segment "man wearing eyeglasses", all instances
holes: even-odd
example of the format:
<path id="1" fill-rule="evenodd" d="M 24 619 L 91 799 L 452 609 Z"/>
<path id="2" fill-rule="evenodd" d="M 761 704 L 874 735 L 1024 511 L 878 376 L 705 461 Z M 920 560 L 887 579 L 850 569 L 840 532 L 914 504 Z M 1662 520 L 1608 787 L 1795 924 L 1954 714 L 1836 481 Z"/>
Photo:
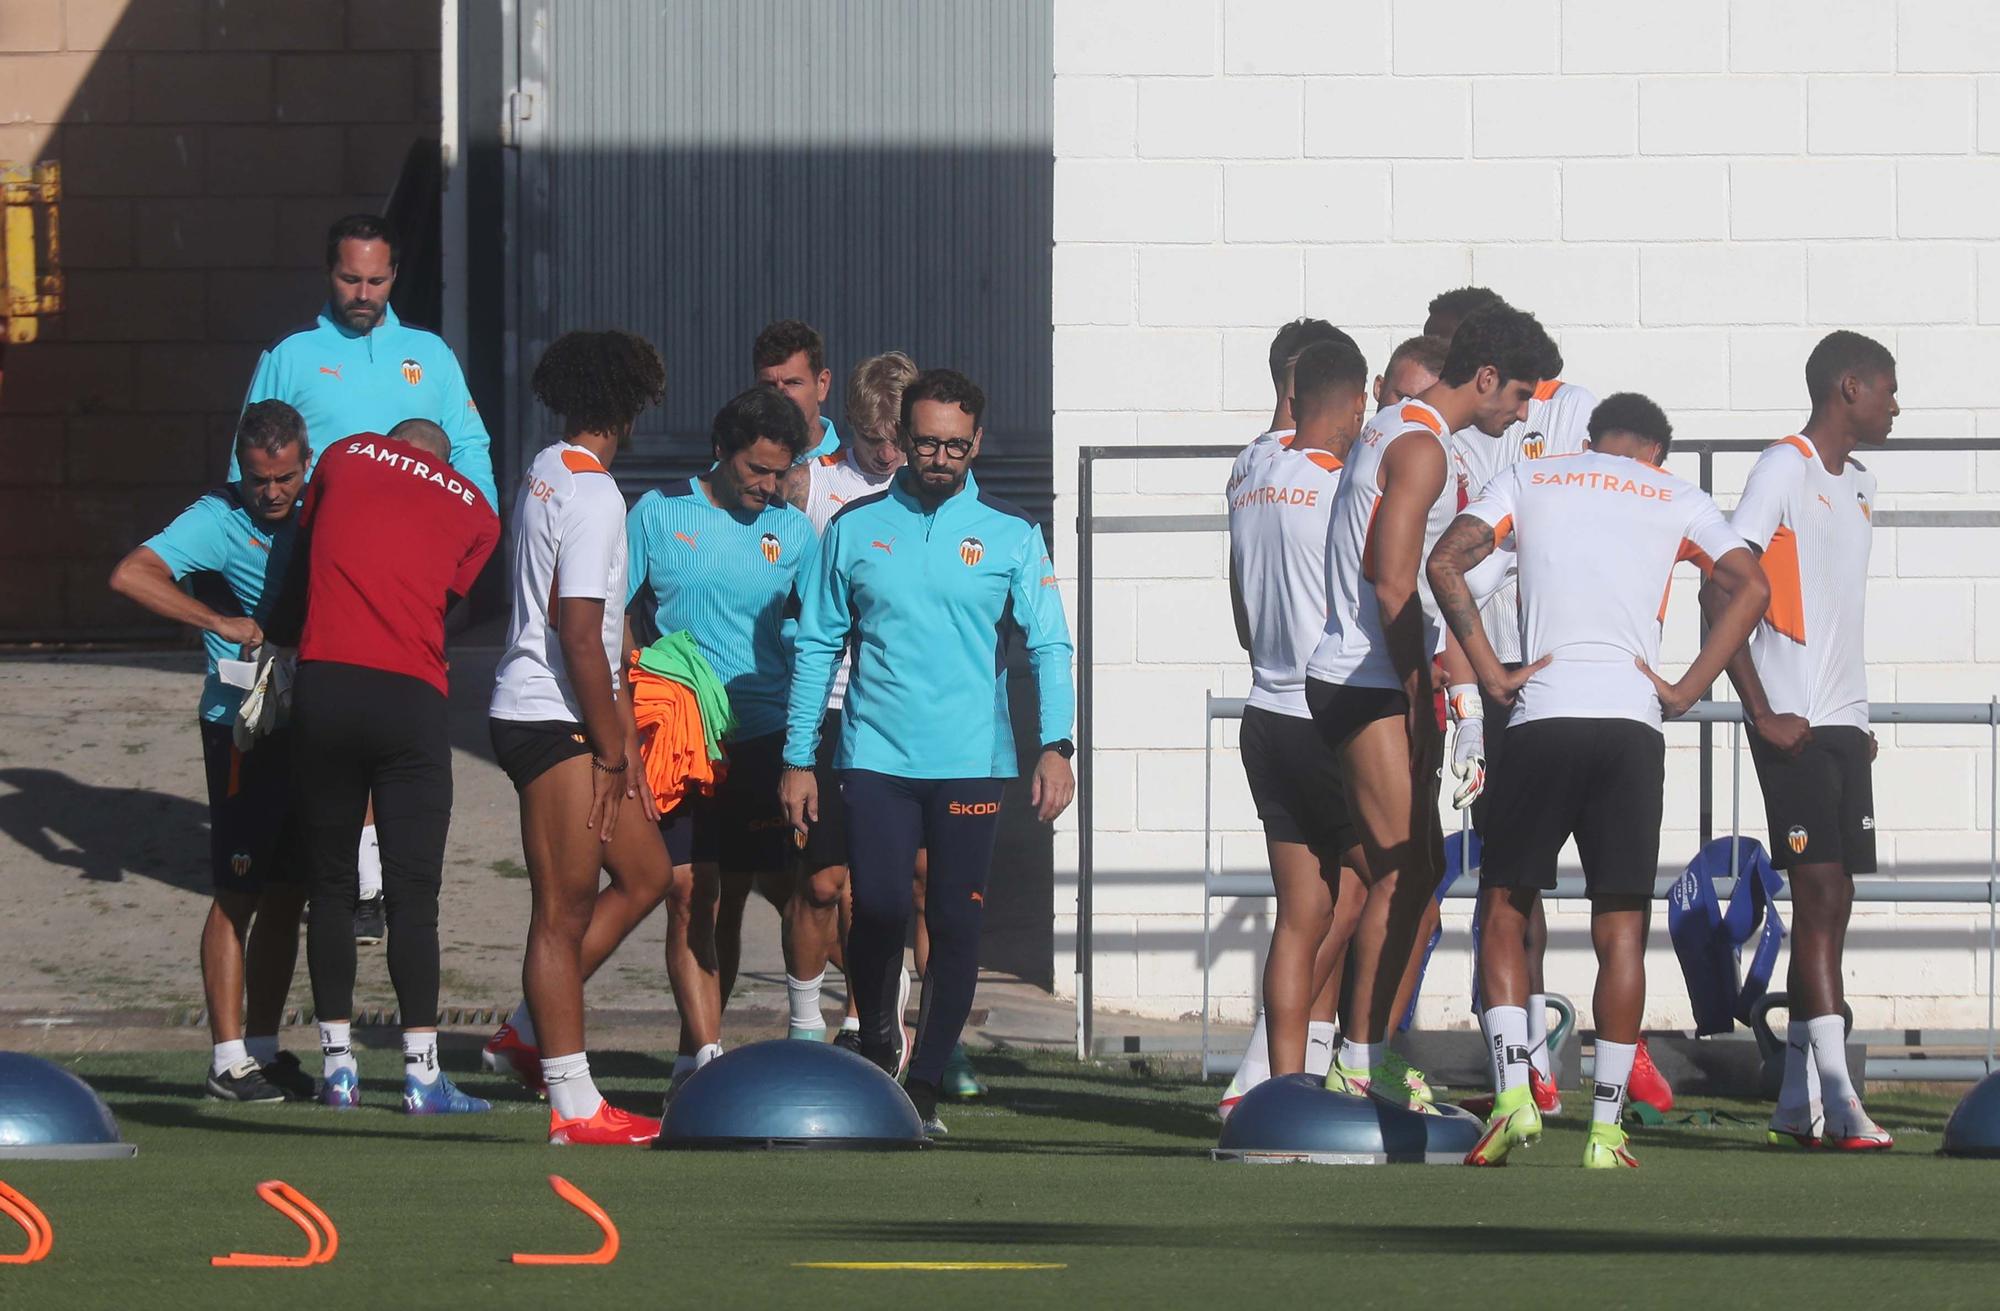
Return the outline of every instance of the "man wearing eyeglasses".
<path id="1" fill-rule="evenodd" d="M 818 815 L 814 760 L 826 701 L 840 660 L 851 648 L 854 659 L 835 764 L 849 817 L 848 855 L 854 908 L 846 961 L 859 1008 L 863 1053 L 893 1074 L 907 1070 L 906 1089 L 931 1134 L 945 1132 L 935 1113 L 941 1078 L 972 1006 L 980 919 L 1005 782 L 1019 772 L 1007 705 L 1004 645 L 1009 628 L 1022 630 L 1038 689 L 1040 749 L 1029 797 L 1040 822 L 1053 822 L 1073 798 L 1071 644 L 1043 532 L 1022 510 L 981 492 L 969 468 L 979 451 L 985 395 L 970 379 L 950 369 L 921 372 L 902 393 L 900 433 L 909 461 L 881 493 L 852 502 L 830 520 L 811 571 L 800 579 L 801 603 L 780 793 L 788 821 L 803 835 Z M 919 847 L 930 853 L 925 913 L 931 947 L 914 1053 L 908 1051 L 896 1003 L 903 947 L 913 908 L 912 877 Z"/>

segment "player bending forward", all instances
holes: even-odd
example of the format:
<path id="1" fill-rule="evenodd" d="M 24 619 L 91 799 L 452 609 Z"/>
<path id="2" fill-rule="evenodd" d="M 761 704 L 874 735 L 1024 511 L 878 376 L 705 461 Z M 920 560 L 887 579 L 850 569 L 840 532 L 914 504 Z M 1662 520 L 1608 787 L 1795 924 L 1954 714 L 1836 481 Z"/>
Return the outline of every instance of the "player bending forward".
<path id="1" fill-rule="evenodd" d="M 1438 604 L 1487 694 L 1514 709 L 1506 729 L 1508 768 L 1495 776 L 1479 893 L 1486 925 L 1479 967 L 1496 1100 L 1483 1135 L 1465 1162 L 1496 1166 L 1542 1131 L 1529 1074 L 1527 924 L 1541 892 L 1555 887 L 1558 854 L 1573 835 L 1584 867 L 1598 972 L 1592 1010 L 1597 1029 L 1595 1088 L 1585 1167 L 1635 1167 L 1619 1122 L 1637 1050 L 1644 999 L 1644 953 L 1658 857 L 1664 781 L 1663 719 L 1677 717 L 1705 692 L 1752 630 L 1769 594 L 1754 558 L 1704 491 L 1658 467 L 1672 443 L 1666 415 L 1642 395 L 1607 397 L 1589 419 L 1590 451 L 1557 460 L 1515 465 L 1498 473 L 1444 534 L 1426 567 Z M 1693 665 L 1673 684 L 1654 673 L 1671 570 L 1683 558 L 1708 568 L 1722 603 Z M 1525 680 L 1508 672 L 1488 640 L 1464 574 L 1499 547 L 1516 553 Z"/>

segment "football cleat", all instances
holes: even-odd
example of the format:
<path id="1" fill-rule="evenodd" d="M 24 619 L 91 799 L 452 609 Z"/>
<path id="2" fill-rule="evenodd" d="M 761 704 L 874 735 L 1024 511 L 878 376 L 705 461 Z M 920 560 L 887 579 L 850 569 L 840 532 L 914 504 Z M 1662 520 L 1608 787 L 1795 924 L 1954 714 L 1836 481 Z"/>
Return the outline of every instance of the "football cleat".
<path id="1" fill-rule="evenodd" d="M 1434 1103 L 1435 1097 L 1423 1073 L 1394 1051 L 1388 1050 L 1383 1053 L 1382 1064 L 1372 1072 L 1372 1083 L 1405 1090 L 1413 1107 L 1419 1102 Z"/>
<path id="2" fill-rule="evenodd" d="M 1540 1116 L 1529 1089 L 1516 1086 L 1499 1095 L 1480 1138 L 1464 1158 L 1464 1164 L 1475 1166 L 1504 1166 L 1510 1153 L 1516 1148 L 1533 1144 L 1539 1139 L 1542 1127 Z"/>
<path id="3" fill-rule="evenodd" d="M 937 1114 L 938 1089 L 921 1081 L 911 1081 L 905 1085 L 905 1091 L 919 1115 L 925 1135 L 932 1138 L 945 1136 L 949 1132 Z"/>
<path id="4" fill-rule="evenodd" d="M 552 1145 L 587 1145 L 642 1146 L 650 1144 L 659 1134 L 661 1126 L 658 1120 L 624 1111 L 601 1099 L 599 1106 L 588 1118 L 563 1119 L 551 1108 L 548 1142 Z"/>
<path id="5" fill-rule="evenodd" d="M 826 1042 L 826 1032 L 824 1024 L 814 1027 L 806 1027 L 792 1026 L 788 1028 L 787 1039 L 792 1040 L 822 1042 Z"/>
<path id="6" fill-rule="evenodd" d="M 1365 1073 L 1343 1067 L 1337 1057 L 1327 1075 L 1325 1085 L 1328 1090 L 1350 1095 L 1371 1097 L 1388 1105 L 1425 1114 L 1440 1114 L 1433 1102 L 1422 1100 L 1412 1088 L 1410 1081 L 1398 1073 L 1397 1068 L 1387 1064 Z M 1420 1073 L 1416 1076 L 1418 1084 L 1422 1082 Z"/>
<path id="7" fill-rule="evenodd" d="M 1620 1126 L 1592 1122 L 1586 1143 L 1583 1166 L 1588 1169 L 1637 1169 L 1640 1164 L 1629 1150 L 1627 1133 Z"/>
<path id="8" fill-rule="evenodd" d="M 1554 1080 L 1530 1066 L 1529 1073 L 1529 1086 L 1539 1113 L 1545 1118 L 1560 1115 L 1562 1108 L 1561 1089 Z"/>
<path id="9" fill-rule="evenodd" d="M 687 1081 L 696 1071 L 692 1068 L 682 1068 L 671 1075 L 669 1084 L 663 1098 L 661 1118 L 664 1119 L 668 1110 L 681 1089 Z"/>
<path id="10" fill-rule="evenodd" d="M 437 1115 L 488 1112 L 492 1105 L 485 1100 L 468 1095 L 454 1085 L 448 1077 L 441 1074 L 433 1083 L 425 1084 L 413 1076 L 406 1075 L 403 1098 L 403 1109 L 408 1115 Z"/>
<path id="11" fill-rule="evenodd" d="M 945 1099 L 959 1102 L 975 1100 L 984 1096 L 988 1089 L 976 1076 L 962 1043 L 955 1046 L 944 1068 L 941 1092 Z"/>
<path id="12" fill-rule="evenodd" d="M 858 1028 L 852 1028 L 842 1027 L 832 1040 L 832 1045 L 855 1054 L 861 1054 L 861 1040 Z"/>
<path id="13" fill-rule="evenodd" d="M 360 1084 L 357 1070 L 349 1068 L 337 1069 L 322 1081 L 319 1090 L 319 1100 L 322 1106 L 338 1110 L 356 1109 L 361 1103 Z"/>
<path id="14" fill-rule="evenodd" d="M 1825 1117 L 1822 1146 L 1829 1150 L 1851 1152 L 1888 1150 L 1894 1146 L 1894 1138 L 1868 1116 L 1857 1099 L 1849 1098 L 1843 1115 Z"/>
<path id="15" fill-rule="evenodd" d="M 512 1074 L 530 1091 L 540 1095 L 546 1095 L 546 1084 L 542 1075 L 538 1048 L 526 1042 L 509 1022 L 502 1024 L 482 1048 L 480 1060 L 482 1069 L 491 1073 Z"/>
<path id="16" fill-rule="evenodd" d="M 243 1103 L 274 1103 L 286 1100 L 286 1090 L 269 1080 L 254 1060 L 245 1059 L 220 1072 L 211 1071 L 206 1080 L 206 1096 L 216 1100 Z"/>
<path id="17" fill-rule="evenodd" d="M 1674 1095 L 1670 1086 L 1651 1060 L 1646 1039 L 1642 1037 L 1637 1044 L 1633 1068 L 1628 1080 L 1627 1089 L 1628 1101 L 1645 1101 L 1663 1114 L 1674 1106 Z"/>
<path id="18" fill-rule="evenodd" d="M 358 946 L 379 946 L 386 938 L 386 921 L 385 904 L 382 894 L 357 901 L 354 916 L 354 938 Z"/>
<path id="19" fill-rule="evenodd" d="M 1825 1119 L 1820 1103 L 1815 1101 L 1804 1107 L 1777 1106 L 1767 1127 L 1767 1142 L 1773 1145 L 1817 1149 L 1824 1145 Z"/>
<path id="20" fill-rule="evenodd" d="M 282 1090 L 289 1101 L 312 1101 L 318 1090 L 317 1083 L 304 1069 L 298 1057 L 290 1051 L 280 1051 L 272 1061 L 263 1065 L 261 1071 L 265 1079 Z"/>

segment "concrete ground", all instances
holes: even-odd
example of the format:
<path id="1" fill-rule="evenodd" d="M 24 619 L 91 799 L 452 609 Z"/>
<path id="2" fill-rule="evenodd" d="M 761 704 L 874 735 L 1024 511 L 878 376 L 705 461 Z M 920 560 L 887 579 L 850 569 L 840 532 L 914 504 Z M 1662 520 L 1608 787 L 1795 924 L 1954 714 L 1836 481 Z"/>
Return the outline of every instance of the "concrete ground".
<path id="1" fill-rule="evenodd" d="M 206 795 L 194 713 L 199 687 L 200 654 L 192 646 L 174 650 L 0 656 L 0 881 L 10 898 L 0 929 L 0 1049 L 119 1049 L 204 1045 L 196 948 L 209 892 Z M 497 648 L 468 642 L 452 650 L 455 803 L 441 911 L 443 1004 L 466 1030 L 486 1027 L 518 998 L 520 954 L 529 907 L 513 790 L 491 757 L 484 710 Z M 595 1044 L 656 1048 L 672 1044 L 672 1014 L 662 961 L 664 917 L 656 912 L 590 982 Z M 971 1036 L 980 1041 L 1062 1048 L 1074 1044 L 1074 1004 L 1018 980 L 991 974 L 982 981 Z M 754 899 L 746 920 L 742 972 L 731 1002 L 726 1034 L 733 1043 L 777 1034 L 784 1024 L 783 965 L 776 912 Z M 363 948 L 357 995 L 360 1010 L 394 1007 L 383 950 Z M 1098 1032 L 1184 1038 L 1191 1026 L 1118 1017 Z M 291 1001 L 308 1006 L 303 954 Z M 836 972 L 829 971 L 829 1007 L 844 1001 Z"/>

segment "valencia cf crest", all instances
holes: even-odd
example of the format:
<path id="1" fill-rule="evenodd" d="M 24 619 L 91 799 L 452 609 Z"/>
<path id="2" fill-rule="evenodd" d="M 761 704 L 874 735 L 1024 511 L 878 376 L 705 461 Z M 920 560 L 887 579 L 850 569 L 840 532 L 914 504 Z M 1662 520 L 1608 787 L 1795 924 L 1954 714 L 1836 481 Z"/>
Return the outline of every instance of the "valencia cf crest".
<path id="1" fill-rule="evenodd" d="M 401 373 L 406 382 L 413 386 L 421 383 L 423 376 L 423 371 L 419 362 L 412 358 L 405 358 L 401 363 Z"/>
<path id="2" fill-rule="evenodd" d="M 231 855 L 230 862 L 231 873 L 235 878 L 242 879 L 250 873 L 252 865 L 252 858 L 248 853 L 238 852 Z"/>
<path id="3" fill-rule="evenodd" d="M 760 547 L 763 555 L 767 562 L 775 565 L 779 562 L 781 554 L 781 542 L 774 534 L 764 533 L 760 540 Z"/>
<path id="4" fill-rule="evenodd" d="M 960 542 L 959 553 L 965 564 L 969 567 L 977 566 L 983 558 L 984 550 L 983 542 L 974 537 L 966 537 Z"/>
<path id="5" fill-rule="evenodd" d="M 1789 830 L 1787 836 L 1787 844 L 1795 855 L 1803 853 L 1808 843 L 1809 837 L 1808 832 L 1801 826 L 1794 825 Z"/>
<path id="6" fill-rule="evenodd" d="M 1533 460 L 1542 458 L 1546 453 L 1546 439 L 1540 431 L 1531 431 L 1523 435 L 1521 442 L 1521 454 L 1523 458 Z"/>

